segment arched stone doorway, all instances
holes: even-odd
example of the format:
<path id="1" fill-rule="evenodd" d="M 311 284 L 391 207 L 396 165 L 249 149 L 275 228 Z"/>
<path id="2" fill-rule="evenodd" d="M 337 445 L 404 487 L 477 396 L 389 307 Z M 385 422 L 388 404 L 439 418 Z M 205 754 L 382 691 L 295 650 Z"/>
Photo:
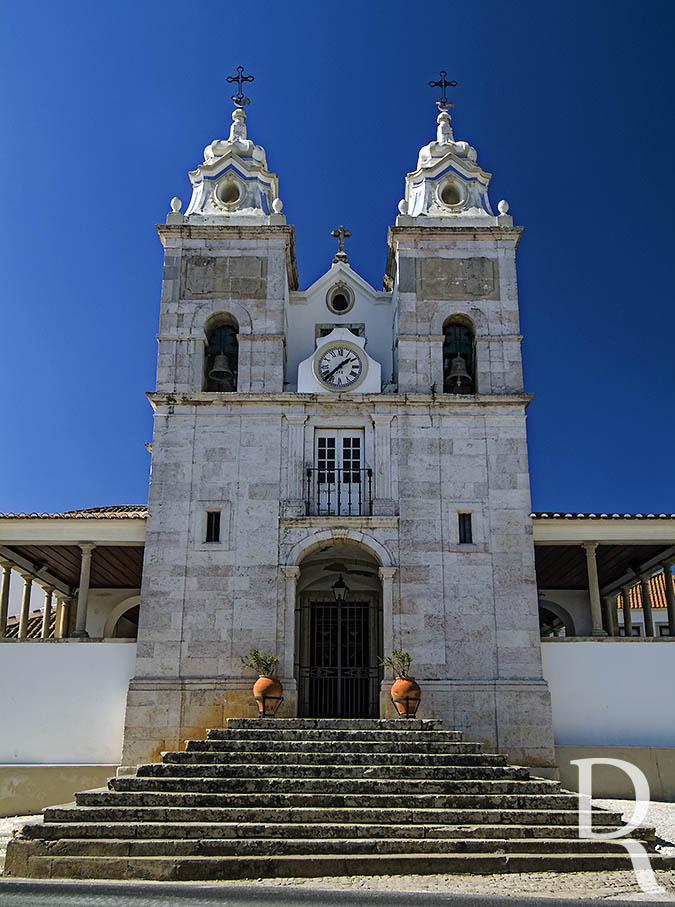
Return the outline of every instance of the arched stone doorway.
<path id="1" fill-rule="evenodd" d="M 297 581 L 295 675 L 298 682 L 298 712 L 301 717 L 326 718 L 367 718 L 379 716 L 379 692 L 382 675 L 378 660 L 383 650 L 382 592 L 378 562 L 370 551 L 349 539 L 329 540 L 314 549 L 300 562 L 300 574 Z M 337 597 L 335 587 L 341 579 L 347 587 L 344 600 Z"/>

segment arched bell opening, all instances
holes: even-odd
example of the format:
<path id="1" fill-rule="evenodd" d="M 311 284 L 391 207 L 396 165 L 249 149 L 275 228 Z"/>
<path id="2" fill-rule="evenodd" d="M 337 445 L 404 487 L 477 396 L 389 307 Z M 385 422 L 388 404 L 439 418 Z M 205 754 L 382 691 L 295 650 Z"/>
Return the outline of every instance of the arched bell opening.
<path id="1" fill-rule="evenodd" d="M 239 327 L 235 319 L 229 313 L 213 317 L 207 326 L 204 365 L 204 376 L 203 387 L 205 391 L 226 392 L 233 392 L 237 390 L 239 348 L 238 343 L 238 338 Z"/>
<path id="2" fill-rule="evenodd" d="M 379 659 L 382 655 L 382 589 L 378 571 L 379 563 L 371 552 L 351 540 L 336 540 L 314 549 L 302 560 L 297 584 L 295 673 L 298 683 L 298 708 L 300 717 L 317 718 L 379 718 L 379 693 L 382 676 Z"/>
<path id="3" fill-rule="evenodd" d="M 443 393 L 462 394 L 472 394 L 476 393 L 475 368 L 475 336 L 473 326 L 468 318 L 459 315 L 448 318 L 443 326 Z"/>

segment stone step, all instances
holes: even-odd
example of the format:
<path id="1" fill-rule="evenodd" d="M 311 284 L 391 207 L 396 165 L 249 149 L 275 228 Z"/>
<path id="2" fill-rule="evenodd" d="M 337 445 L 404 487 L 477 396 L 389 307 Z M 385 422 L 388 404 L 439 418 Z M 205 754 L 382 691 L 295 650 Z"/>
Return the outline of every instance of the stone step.
<path id="1" fill-rule="evenodd" d="M 319 791 L 312 793 L 224 793 L 116 791 L 105 790 L 77 793 L 74 801 L 80 806 L 119 808 L 124 807 L 155 807 L 212 808 L 221 809 L 250 808 L 305 809 L 310 808 L 385 809 L 402 802 L 411 810 L 438 809 L 442 810 L 459 809 L 487 810 L 491 809 L 520 810 L 571 810 L 577 807 L 575 796 L 562 794 L 443 794 L 439 793 L 415 794 L 399 791 L 395 795 L 362 793 L 355 791 L 344 793 L 324 793 Z"/>
<path id="2" fill-rule="evenodd" d="M 304 755 L 306 751 L 282 751 L 271 749 L 236 752 L 224 750 L 201 750 L 194 748 L 185 752 L 162 752 L 162 763 L 181 764 L 197 763 L 229 764 L 294 765 L 310 762 L 315 765 L 335 766 L 368 764 L 373 765 L 430 766 L 507 766 L 507 758 L 501 754 L 485 754 L 480 752 L 477 744 L 457 744 L 462 748 L 443 754 L 411 753 L 404 751 L 394 753 L 385 751 L 368 750 L 363 752 L 326 753 L 321 751 L 311 752 L 311 756 Z M 468 751 L 463 747 L 472 747 Z"/>
<path id="3" fill-rule="evenodd" d="M 143 765 L 138 770 L 136 777 L 124 776 L 118 778 L 112 786 L 114 790 L 139 790 L 140 783 L 170 779 L 178 784 L 199 779 L 205 782 L 239 782 L 239 790 L 245 781 L 268 781 L 277 790 L 286 790 L 285 784 L 298 781 L 298 790 L 305 790 L 310 782 L 322 783 L 324 791 L 326 783 L 368 782 L 380 785 L 377 789 L 388 793 L 397 783 L 412 791 L 421 784 L 472 782 L 475 787 L 483 782 L 493 784 L 498 781 L 517 781 L 521 784 L 537 785 L 541 790 L 557 789 L 556 781 L 530 780 L 526 771 L 498 766 L 442 766 L 438 769 L 415 766 L 385 765 L 324 766 L 306 765 Z M 130 779 L 134 783 L 130 786 L 125 786 Z M 176 786 L 162 789 L 176 790 Z M 195 790 L 187 785 L 184 790 Z"/>
<path id="4" fill-rule="evenodd" d="M 504 808 L 491 809 L 459 808 L 413 808 L 406 799 L 406 806 L 382 808 L 352 807 L 345 808 L 307 807 L 226 807 L 136 806 L 72 806 L 49 807 L 43 810 L 45 823 L 185 823 L 256 823 L 271 824 L 294 823 L 420 825 L 477 825 L 578 826 L 578 811 L 574 809 L 534 809 Z M 596 810 L 591 817 L 594 826 L 620 826 L 623 814 Z"/>
<path id="5" fill-rule="evenodd" d="M 437 721 L 371 721 L 283 719 L 276 720 L 232 719 L 226 728 L 209 731 L 207 740 L 187 741 L 185 753 L 164 753 L 162 763 L 141 766 L 136 775 L 111 779 L 108 789 L 77 793 L 75 805 L 46 808 L 42 825 L 28 826 L 8 847 L 6 873 L 37 878 L 209 880 L 293 876 L 420 873 L 606 870 L 631 866 L 629 856 L 619 842 L 578 840 L 578 797 L 549 780 L 531 777 L 527 768 L 508 765 L 503 754 L 485 754 L 477 741 L 464 741 L 461 732 L 441 730 Z M 607 832 L 621 826 L 621 814 L 595 810 L 592 819 L 595 830 Z M 654 830 L 640 829 L 640 839 L 653 846 Z"/>
<path id="6" fill-rule="evenodd" d="M 278 750 L 302 753 L 347 754 L 359 753 L 366 754 L 372 751 L 382 752 L 384 746 L 393 753 L 408 754 L 426 754 L 481 753 L 480 743 L 432 743 L 401 741 L 360 741 L 350 742 L 331 740 L 270 741 L 227 738 L 222 740 L 186 740 L 186 751 L 239 752 L 260 752 L 264 747 L 269 754 Z"/>
<path id="7" fill-rule="evenodd" d="M 50 840 L 73 838 L 164 839 L 203 839 L 234 838 L 238 840 L 253 838 L 306 838 L 314 840 L 338 838 L 384 838 L 447 839 L 465 841 L 479 838 L 488 840 L 508 838 L 529 839 L 578 839 L 578 828 L 576 824 L 562 825 L 459 825 L 407 824 L 403 825 L 381 824 L 285 822 L 265 824 L 252 820 L 247 823 L 220 822 L 216 823 L 200 822 L 161 823 L 145 822 L 71 822 L 55 823 L 47 822 L 24 826 L 21 833 L 23 837 Z M 616 825 L 593 825 L 596 833 L 608 833 L 615 830 Z"/>
<path id="8" fill-rule="evenodd" d="M 362 730 L 417 731 L 442 729 L 442 721 L 437 719 L 318 719 L 278 718 L 272 719 L 250 718 L 241 719 L 229 718 L 226 722 L 226 730 L 245 730 L 249 729 L 262 730 Z M 207 735 L 222 733 L 223 729 L 208 729 Z M 456 730 L 454 733 L 463 733 Z"/>
<path id="9" fill-rule="evenodd" d="M 612 851 L 609 845 L 605 853 L 562 854 L 409 854 L 348 856 L 320 854 L 266 857 L 205 857 L 183 858 L 170 856 L 162 857 L 66 857 L 42 856 L 28 857 L 25 875 L 34 878 L 97 879 L 144 879 L 174 881 L 214 881 L 225 879 L 410 874 L 494 874 L 499 873 L 601 871 L 630 868 L 631 864 L 627 852 Z M 675 864 L 675 858 L 654 857 L 651 864 L 657 867 L 671 868 Z M 13 867 L 9 871 L 18 874 Z"/>
<path id="10" fill-rule="evenodd" d="M 212 839 L 179 839 L 157 838 L 147 840 L 130 838 L 109 839 L 71 838 L 39 845 L 31 841 L 31 856 L 78 857 L 120 857 L 181 856 L 188 857 L 310 855 L 318 850 L 321 855 L 396 854 L 527 853 L 581 853 L 604 852 L 623 849 L 614 842 L 547 838 L 438 839 L 396 837 L 388 838 L 342 838 L 322 839 L 318 847 L 315 838 L 256 838 L 244 839 L 219 837 Z"/>
<path id="11" fill-rule="evenodd" d="M 348 745 L 353 742 L 380 743 L 440 743 L 461 742 L 463 734 L 457 731 L 429 730 L 424 731 L 410 730 L 382 730 L 378 729 L 362 730 L 283 729 L 253 728 L 232 730 L 226 729 L 210 730 L 207 735 L 207 741 L 262 741 L 276 744 L 281 741 L 306 742 L 318 741 L 322 742 L 341 742 Z"/>

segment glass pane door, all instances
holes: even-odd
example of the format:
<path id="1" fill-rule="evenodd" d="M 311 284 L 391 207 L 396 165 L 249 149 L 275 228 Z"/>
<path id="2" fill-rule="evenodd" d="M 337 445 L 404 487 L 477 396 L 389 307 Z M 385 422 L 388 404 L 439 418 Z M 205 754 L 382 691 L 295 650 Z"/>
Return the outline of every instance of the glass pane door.
<path id="1" fill-rule="evenodd" d="M 363 454 L 363 430 L 348 429 L 346 430 L 317 430 L 316 435 L 315 466 L 315 496 L 318 515 L 360 515 L 365 513 Z"/>

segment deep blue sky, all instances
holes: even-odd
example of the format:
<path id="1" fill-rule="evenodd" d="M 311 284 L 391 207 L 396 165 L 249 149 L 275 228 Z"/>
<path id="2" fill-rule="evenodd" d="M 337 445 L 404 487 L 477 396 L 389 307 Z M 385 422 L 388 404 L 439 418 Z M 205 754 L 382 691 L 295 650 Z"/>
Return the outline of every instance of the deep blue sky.
<path id="1" fill-rule="evenodd" d="M 493 173 L 491 200 L 508 199 L 516 222 L 527 228 L 519 249 L 519 281 L 527 390 L 537 394 L 528 414 L 534 509 L 674 512 L 673 313 L 673 88 L 671 68 L 675 3 L 665 2 L 494 0 L 473 4 L 448 0 L 317 3 L 297 0 L 252 3 L 119 0 L 113 3 L 31 1 L 3 3 L 0 50 L 3 63 L 0 227 L 2 258 L 0 511 L 45 511 L 146 500 L 152 413 L 143 392 L 153 389 L 162 255 L 154 224 L 163 220 L 173 194 L 189 200 L 187 172 L 201 162 L 204 145 L 227 134 L 231 108 L 225 77 L 241 63 L 257 77 L 250 89 L 249 136 L 266 148 L 270 168 L 278 173 L 285 214 L 295 226 L 301 287 L 307 286 L 329 266 L 335 245 L 329 231 L 342 222 L 354 231 L 349 247 L 352 266 L 377 287 L 381 286 L 388 230 L 419 147 L 435 136 L 435 95 L 426 83 L 443 68 L 461 84 L 453 92 L 455 137 L 475 145 L 480 166 Z"/>

